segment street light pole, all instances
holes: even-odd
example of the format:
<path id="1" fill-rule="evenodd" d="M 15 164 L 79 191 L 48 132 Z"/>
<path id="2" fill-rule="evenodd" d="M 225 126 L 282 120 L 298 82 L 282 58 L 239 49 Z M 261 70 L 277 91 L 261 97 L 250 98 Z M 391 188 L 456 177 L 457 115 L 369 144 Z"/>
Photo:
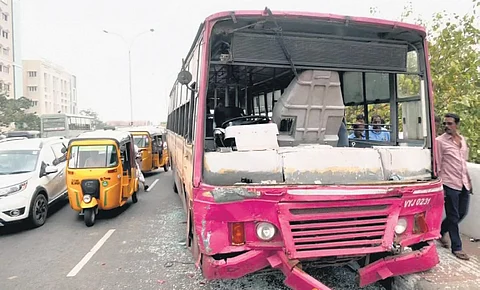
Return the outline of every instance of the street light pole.
<path id="1" fill-rule="evenodd" d="M 121 38 L 125 43 L 128 49 L 128 54 L 129 74 L 129 86 L 130 106 L 130 125 L 133 126 L 133 100 L 132 85 L 131 54 L 131 50 L 134 43 L 137 38 L 142 35 L 149 32 L 154 32 L 153 28 L 146 31 L 142 32 L 138 34 L 134 37 L 130 43 L 127 42 L 124 37 L 119 34 L 105 30 L 103 30 L 104 33 L 109 34 L 115 35 Z"/>
<path id="2" fill-rule="evenodd" d="M 129 72 L 129 86 L 130 104 L 130 126 L 133 126 L 133 103 L 132 84 L 132 79 L 131 60 L 131 46 L 128 51 Z"/>

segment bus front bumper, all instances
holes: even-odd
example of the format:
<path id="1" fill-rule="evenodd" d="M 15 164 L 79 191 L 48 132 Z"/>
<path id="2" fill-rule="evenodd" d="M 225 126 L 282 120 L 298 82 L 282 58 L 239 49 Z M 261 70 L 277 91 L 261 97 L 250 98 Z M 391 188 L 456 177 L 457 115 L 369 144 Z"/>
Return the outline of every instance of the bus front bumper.
<path id="1" fill-rule="evenodd" d="M 282 271 L 286 278 L 284 284 L 293 289 L 307 289 L 330 290 L 330 288 L 303 271 L 299 260 L 290 260 L 283 251 L 275 251 L 253 250 L 226 260 L 216 260 L 209 256 L 204 256 L 202 267 L 204 276 L 208 279 L 236 279 L 246 275 L 263 269 L 269 267 Z M 390 256 L 376 261 L 359 270 L 359 287 L 363 287 L 384 279 L 391 277 L 425 271 L 434 267 L 439 263 L 439 257 L 434 242 L 430 241 L 422 248 L 418 250 L 394 256 Z"/>

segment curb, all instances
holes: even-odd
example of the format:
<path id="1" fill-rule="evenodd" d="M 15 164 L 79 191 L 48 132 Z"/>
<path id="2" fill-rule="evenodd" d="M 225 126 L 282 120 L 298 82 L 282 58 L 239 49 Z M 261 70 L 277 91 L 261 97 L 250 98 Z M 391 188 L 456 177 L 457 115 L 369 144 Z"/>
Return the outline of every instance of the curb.
<path id="1" fill-rule="evenodd" d="M 480 263 L 479 258 L 474 251 L 467 251 L 467 253 L 471 253 L 471 257 L 470 261 L 466 261 L 460 260 L 452 255 L 449 250 L 437 245 L 437 249 L 440 259 L 440 263 L 434 268 L 428 271 L 414 274 L 395 277 L 392 287 L 392 290 L 437 290 L 456 289 L 475 290 L 480 289 Z"/>

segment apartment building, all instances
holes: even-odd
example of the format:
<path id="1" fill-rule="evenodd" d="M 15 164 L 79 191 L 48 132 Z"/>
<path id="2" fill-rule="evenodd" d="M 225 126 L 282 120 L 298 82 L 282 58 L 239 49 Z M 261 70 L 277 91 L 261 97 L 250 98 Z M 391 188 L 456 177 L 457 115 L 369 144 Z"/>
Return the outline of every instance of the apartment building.
<path id="1" fill-rule="evenodd" d="M 23 68 L 24 96 L 33 101 L 33 106 L 29 111 L 38 115 L 60 113 L 78 114 L 76 81 L 76 77 L 65 71 L 62 67 L 45 60 L 23 60 Z"/>
<path id="2" fill-rule="evenodd" d="M 8 98 L 14 98 L 14 76 L 13 41 L 13 33 L 12 0 L 0 0 L 0 93 L 6 93 Z"/>

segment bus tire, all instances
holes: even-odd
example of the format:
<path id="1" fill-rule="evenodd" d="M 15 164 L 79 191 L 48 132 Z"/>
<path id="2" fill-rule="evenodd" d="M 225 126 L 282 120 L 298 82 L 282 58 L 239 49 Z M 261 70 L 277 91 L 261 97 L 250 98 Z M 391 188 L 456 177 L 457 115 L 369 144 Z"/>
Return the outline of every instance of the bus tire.
<path id="1" fill-rule="evenodd" d="M 177 178 L 176 172 L 177 171 L 173 170 L 173 175 L 172 173 L 173 181 L 173 191 L 178 194 L 178 188 L 176 184 L 176 176 Z"/>
<path id="2" fill-rule="evenodd" d="M 197 235 L 195 233 L 195 229 L 192 216 L 192 212 L 190 211 L 189 210 L 190 215 L 189 219 L 190 221 L 189 230 L 187 234 L 187 245 L 189 245 L 190 250 L 192 254 L 195 264 L 196 268 L 202 269 L 201 262 L 202 255 L 198 241 Z M 203 272 L 202 270 L 202 274 L 203 276 Z"/>

